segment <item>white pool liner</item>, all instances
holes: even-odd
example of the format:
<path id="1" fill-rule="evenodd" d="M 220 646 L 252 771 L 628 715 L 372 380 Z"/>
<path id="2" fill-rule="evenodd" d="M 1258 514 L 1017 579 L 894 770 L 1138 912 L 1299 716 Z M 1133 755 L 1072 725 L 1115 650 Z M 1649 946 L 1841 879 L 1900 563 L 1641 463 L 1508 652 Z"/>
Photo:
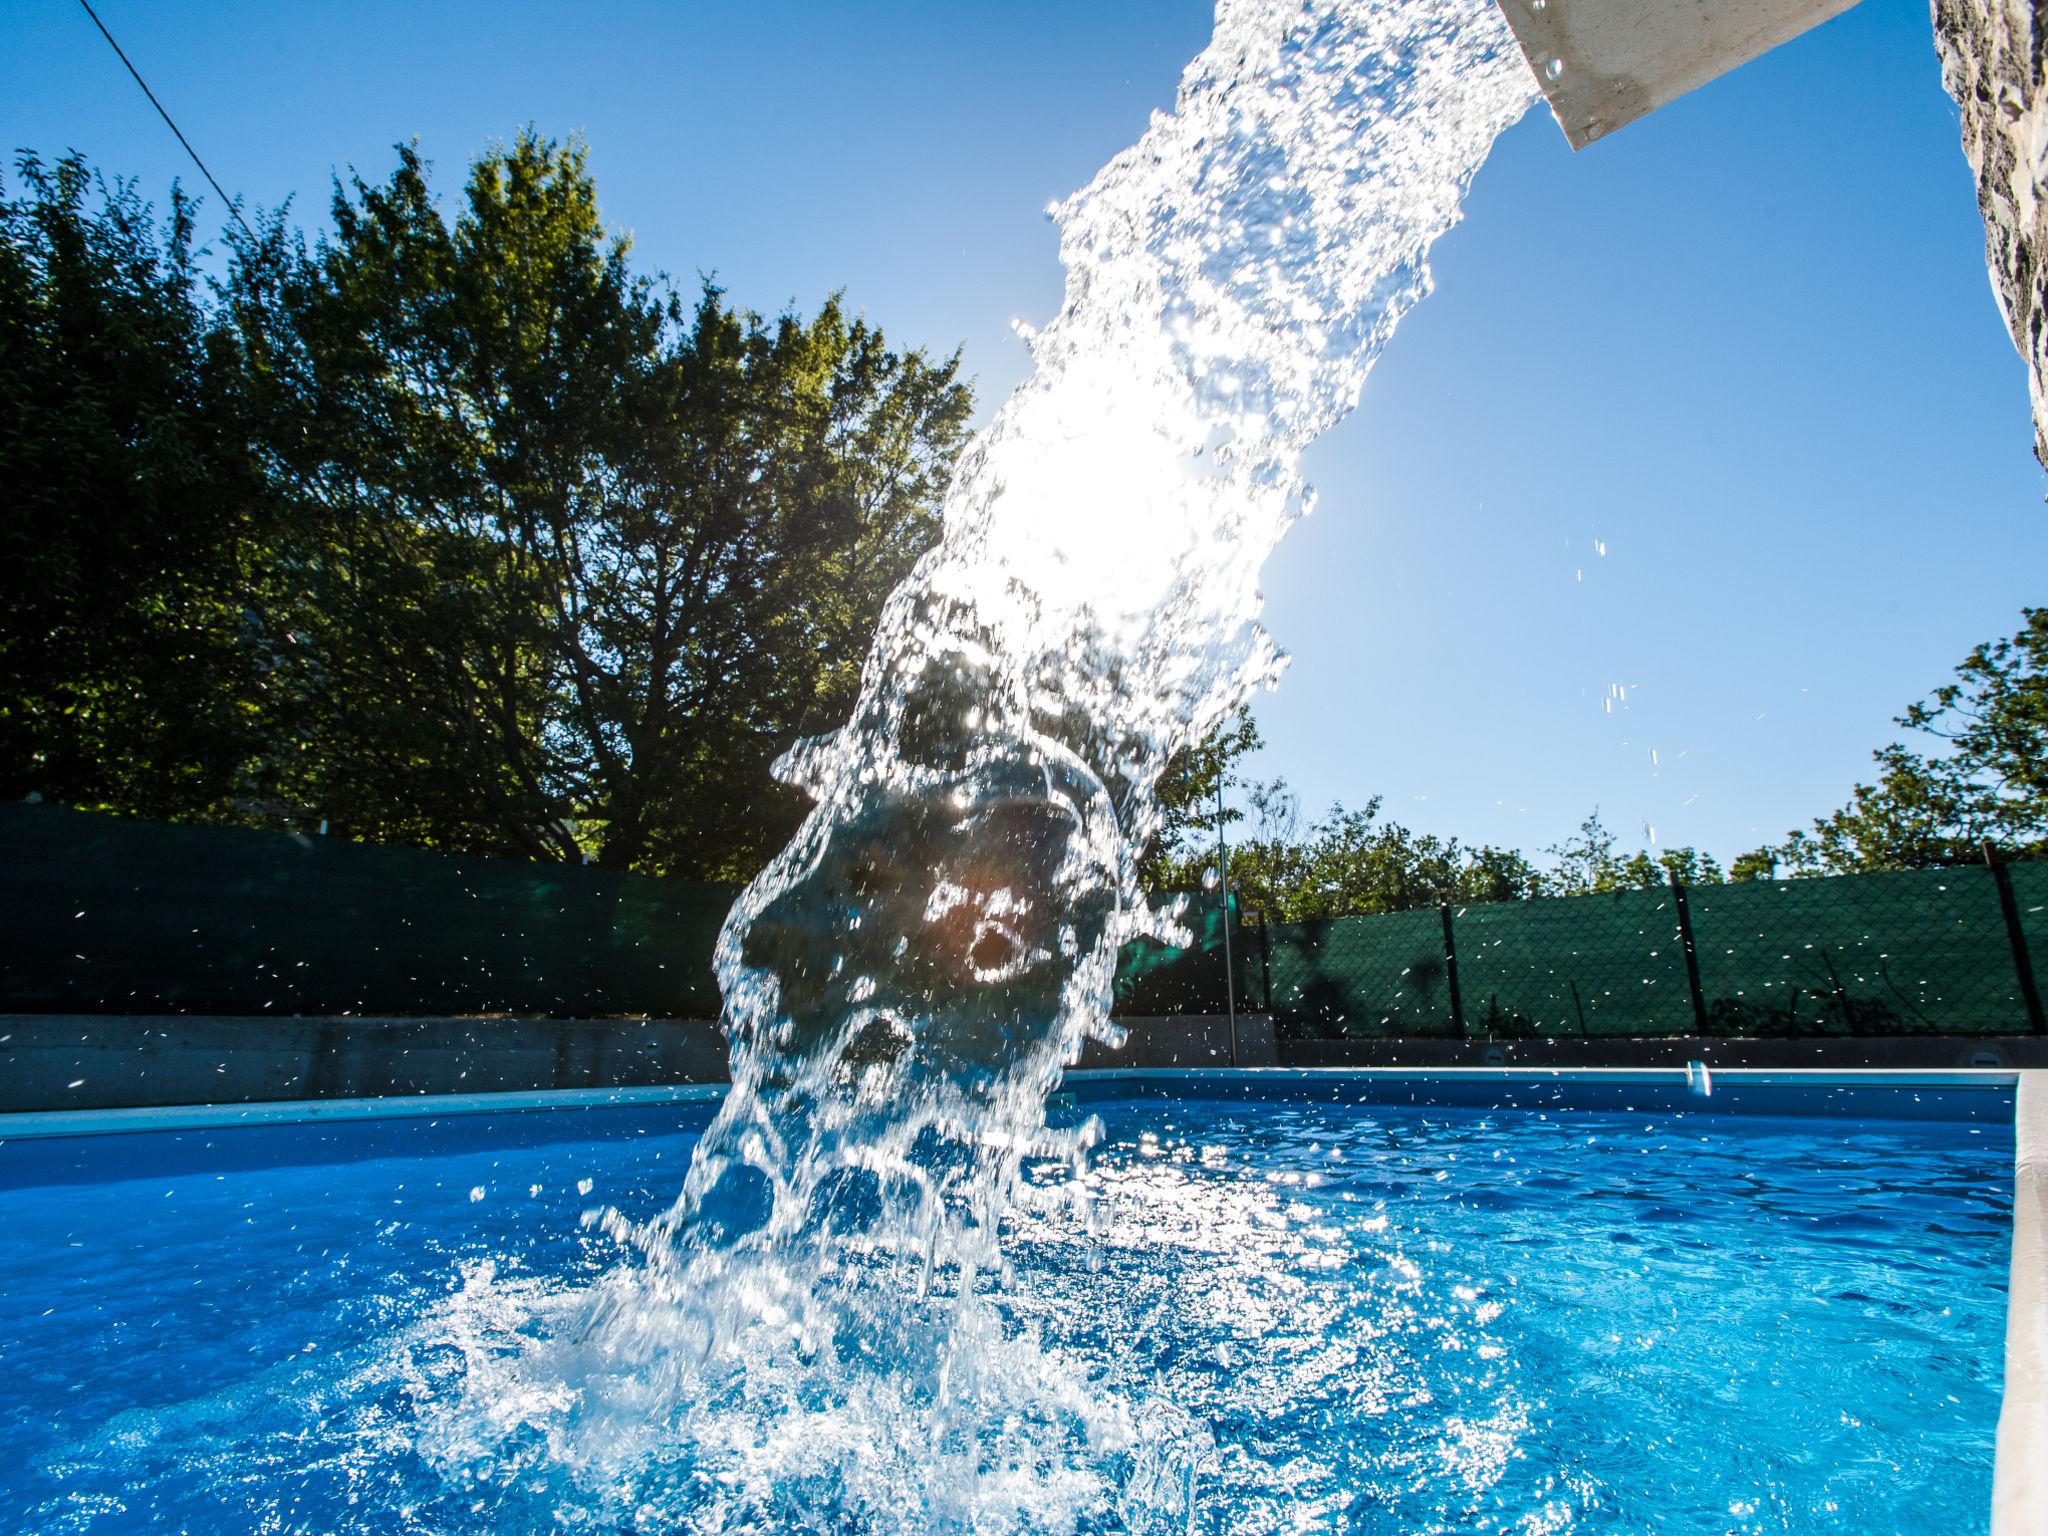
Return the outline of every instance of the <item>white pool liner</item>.
<path id="1" fill-rule="evenodd" d="M 2003 1403 L 1997 1433 L 1991 1536 L 2041 1536 L 2048 1531 L 2048 1070 L 2031 1070 L 2020 1074 L 2016 1114 L 2017 1145 L 2014 1217 Z"/>

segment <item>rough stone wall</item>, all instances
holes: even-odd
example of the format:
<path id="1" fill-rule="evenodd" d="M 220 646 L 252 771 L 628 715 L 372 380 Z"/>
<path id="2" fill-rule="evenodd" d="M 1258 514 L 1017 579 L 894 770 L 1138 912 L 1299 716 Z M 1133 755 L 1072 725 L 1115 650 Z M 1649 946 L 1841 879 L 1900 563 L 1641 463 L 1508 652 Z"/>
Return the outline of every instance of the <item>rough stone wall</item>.
<path id="1" fill-rule="evenodd" d="M 2014 339 L 2029 368 L 2037 456 L 2048 465 L 2048 255 L 2048 81 L 2044 81 L 2044 44 L 2048 44 L 2048 0 L 1932 0 L 1935 39 L 1946 88 L 1960 106 L 1963 148 L 1977 179 L 1979 205 L 1985 223 L 1987 259 L 1992 285 Z"/>

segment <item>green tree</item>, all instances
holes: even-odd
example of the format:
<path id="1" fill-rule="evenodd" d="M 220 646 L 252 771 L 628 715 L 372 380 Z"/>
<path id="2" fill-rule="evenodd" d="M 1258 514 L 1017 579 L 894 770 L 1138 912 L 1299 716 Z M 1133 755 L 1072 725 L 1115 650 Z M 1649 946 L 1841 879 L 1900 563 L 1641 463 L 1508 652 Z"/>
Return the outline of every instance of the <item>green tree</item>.
<path id="1" fill-rule="evenodd" d="M 1230 883 L 1246 908 L 1285 921 L 1382 913 L 1437 905 L 1518 899 L 1535 893 L 1540 877 L 1526 859 L 1511 850 L 1471 848 L 1380 819 L 1382 802 L 1377 796 L 1357 811 L 1338 805 L 1304 828 L 1297 801 L 1283 780 L 1249 787 L 1250 810 L 1230 849 Z M 1211 858 L 1170 872 L 1184 886 L 1187 876 L 1214 864 Z"/>
<path id="2" fill-rule="evenodd" d="M 1545 894 L 1578 895 L 1660 887 L 1675 878 L 1688 885 L 1723 883 L 1724 875 L 1716 860 L 1689 845 L 1668 849 L 1655 854 L 1640 850 L 1625 855 L 1619 852 L 1615 836 L 1601 821 L 1597 806 L 1570 839 L 1543 850 L 1552 857 L 1552 866 L 1541 879 Z"/>
<path id="3" fill-rule="evenodd" d="M 1768 847 L 1762 847 L 1737 856 L 1731 863 L 1728 870 L 1728 881 L 1736 883 L 1744 883 L 1775 878 L 1778 861 L 1777 851 Z"/>
<path id="4" fill-rule="evenodd" d="M 258 704 L 269 645 L 263 596 L 275 516 L 243 420 L 233 344 L 213 319 L 196 272 L 194 206 L 176 189 L 161 225 L 130 183 L 104 183 L 75 155 L 50 165 L 22 156 L 19 195 L 0 199 L 0 599 L 0 798 L 34 796 L 157 816 L 208 819 L 232 816 L 263 748 Z"/>
<path id="5" fill-rule="evenodd" d="M 1874 783 L 1854 785 L 1849 804 L 1814 822 L 1811 834 L 1795 831 L 1771 856 L 1793 874 L 1825 874 L 1934 867 L 1978 861 L 1987 839 L 2014 857 L 2048 857 L 2048 609 L 2029 608 L 2015 636 L 1979 645 L 1957 666 L 1955 679 L 1908 708 L 1895 723 L 1940 745 L 1924 753 L 1897 741 L 1872 754 L 1880 770 Z"/>
<path id="6" fill-rule="evenodd" d="M 1543 874 L 1527 857 L 1517 850 L 1481 845 L 1467 851 L 1456 901 L 1463 903 L 1485 903 L 1527 899 L 1544 893 Z"/>
<path id="7" fill-rule="evenodd" d="M 245 294 L 244 328 L 273 388 L 277 476 L 322 534 L 304 566 L 303 644 L 292 680 L 303 752 L 294 795 L 354 836 L 719 877 L 747 875 L 787 834 L 801 806 L 767 774 L 776 753 L 844 708 L 881 601 L 937 533 L 937 510 L 971 405 L 956 362 L 889 350 L 881 333 L 831 299 L 813 319 L 761 320 L 706 285 L 692 305 L 628 269 L 626 240 L 605 230 L 583 147 L 526 134 L 473 164 L 457 212 L 444 218 L 417 152 L 405 147 L 388 182 L 337 187 L 333 235 L 280 277 Z"/>
<path id="8" fill-rule="evenodd" d="M 797 737 L 837 723 L 854 704 L 861 662 L 885 599 L 939 534 L 938 511 L 971 407 L 956 362 L 889 350 L 881 333 L 831 299 L 808 322 L 786 314 L 770 326 L 707 286 L 687 324 L 676 330 L 650 400 L 655 416 L 635 429 L 640 448 L 607 501 L 551 532 L 546 546 L 573 686 L 564 722 L 575 744 L 576 796 L 603 827 L 603 860 L 727 877 L 749 874 L 793 833 L 802 804 L 769 778 L 768 764 Z"/>
<path id="9" fill-rule="evenodd" d="M 1189 889 L 1202 885 L 1204 873 L 1214 869 L 1219 820 L 1227 841 L 1246 813 L 1224 802 L 1219 812 L 1219 790 L 1232 780 L 1238 763 L 1265 744 L 1249 708 L 1244 706 L 1201 742 L 1173 755 L 1154 788 L 1161 814 L 1161 829 L 1138 864 L 1140 886 L 1155 892 Z M 1256 798 L 1265 786 L 1239 778 L 1236 782 Z"/>
<path id="10" fill-rule="evenodd" d="M 1586 894 L 1614 890 L 1625 883 L 1622 876 L 1623 858 L 1618 854 L 1615 836 L 1602 822 L 1596 806 L 1573 836 L 1543 850 L 1553 862 L 1546 876 L 1546 888 L 1552 893 L 1564 895 Z"/>
<path id="11" fill-rule="evenodd" d="M 551 644 L 556 622 L 540 549 L 546 526 L 607 463 L 623 397 L 654 364 L 661 319 L 645 286 L 626 271 L 624 242 L 605 237 L 581 155 L 529 138 L 476 162 L 459 216 L 444 221 L 416 152 L 402 148 L 398 170 L 379 187 L 355 178 L 333 198 L 334 235 L 246 292 L 240 311 L 258 372 L 273 383 L 268 434 L 275 478 L 313 532 L 301 554 L 287 733 L 303 748 L 280 792 L 350 836 L 483 852 L 580 859 L 574 804 L 561 781 L 552 731 L 564 680 Z"/>
<path id="12" fill-rule="evenodd" d="M 352 176 L 334 188 L 332 233 L 310 246 L 279 211 L 228 242 L 225 274 L 201 280 L 191 205 L 176 193 L 162 226 L 129 186 L 101 187 L 81 160 L 21 161 L 22 196 L 0 201 L 0 552 L 8 586 L 0 626 L 0 794 L 44 796 L 138 814 L 327 825 L 356 838 L 720 877 L 747 875 L 785 839 L 802 806 L 767 770 L 794 738 L 845 713 L 881 602 L 938 534 L 938 510 L 972 405 L 956 360 L 897 350 L 835 295 L 812 316 L 750 314 L 708 283 L 686 297 L 630 268 L 628 243 L 603 225 L 584 147 L 527 134 L 478 158 L 448 210 L 410 147 L 384 182 Z"/>

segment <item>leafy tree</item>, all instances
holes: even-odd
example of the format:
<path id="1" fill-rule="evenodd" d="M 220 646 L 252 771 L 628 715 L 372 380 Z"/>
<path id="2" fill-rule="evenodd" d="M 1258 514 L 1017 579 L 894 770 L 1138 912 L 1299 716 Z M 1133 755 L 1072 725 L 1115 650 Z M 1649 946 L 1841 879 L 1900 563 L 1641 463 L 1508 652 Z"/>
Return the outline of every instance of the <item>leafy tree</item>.
<path id="1" fill-rule="evenodd" d="M 1601 822 L 1597 806 L 1572 837 L 1545 850 L 1554 862 L 1542 881 L 1545 894 L 1576 895 L 1660 887 L 1675 878 L 1688 885 L 1723 883 L 1724 875 L 1714 858 L 1688 845 L 1665 850 L 1654 855 L 1640 850 L 1624 856 L 1618 852 L 1615 836 Z"/>
<path id="2" fill-rule="evenodd" d="M 1603 824 L 1596 806 L 1573 836 L 1544 850 L 1553 860 L 1546 883 L 1556 894 L 1575 895 L 1613 890 L 1625 883 L 1622 874 L 1623 860 L 1616 850 L 1616 838 Z"/>
<path id="3" fill-rule="evenodd" d="M 1237 780 L 1241 804 L 1223 807 L 1231 888 L 1244 908 L 1280 920 L 1400 910 L 1445 902 L 1477 902 L 1518 899 L 1536 891 L 1541 877 L 1519 853 L 1485 847 L 1470 849 L 1379 820 L 1381 799 L 1354 813 L 1339 805 L 1311 826 L 1304 827 L 1298 802 L 1285 781 Z M 1176 756 L 1158 782 L 1165 829 L 1140 864 L 1140 882 L 1153 891 L 1189 890 L 1209 885 L 1216 874 L 1217 788 L 1263 740 L 1249 709 L 1242 709 L 1204 742 Z"/>
<path id="4" fill-rule="evenodd" d="M 245 282 L 240 313 L 274 414 L 266 424 L 276 481 L 313 531 L 300 555 L 288 732 L 304 749 L 281 791 L 354 837 L 481 851 L 580 859 L 572 805 L 557 779 L 549 731 L 560 685 L 549 593 L 537 547 L 550 512 L 565 506 L 607 454 L 621 395 L 652 366 L 660 322 L 645 288 L 626 273 L 623 242 L 605 239 L 580 157 L 525 138 L 515 151 L 488 154 L 475 165 L 459 217 L 444 222 L 417 154 L 406 148 L 389 183 L 336 189 L 333 237 L 283 263 L 270 282 Z"/>
<path id="5" fill-rule="evenodd" d="M 801 805 L 769 779 L 768 764 L 792 739 L 842 719 L 856 697 L 860 665 L 885 598 L 939 533 L 938 510 L 971 406 L 954 358 L 934 365 L 921 354 L 891 352 L 880 333 L 831 300 L 808 322 L 786 315 L 770 327 L 707 287 L 657 381 L 656 416 L 637 431 L 644 450 L 600 514 L 570 523 L 547 543 L 573 685 L 565 723 L 576 741 L 577 797 L 603 825 L 603 860 L 730 877 L 749 873 L 793 832 Z"/>
<path id="6" fill-rule="evenodd" d="M 178 194 L 162 227 L 129 186 L 100 187 L 82 161 L 22 162 L 23 195 L 0 203 L 0 548 L 9 582 L 0 627 L 0 789 L 147 815 L 327 825 L 358 838 L 712 876 L 747 875 L 792 828 L 801 806 L 767 774 L 777 752 L 845 711 L 881 601 L 936 536 L 938 510 L 972 403 L 956 360 L 897 350 L 835 295 L 810 317 L 752 315 L 707 283 L 687 298 L 629 268 L 627 242 L 604 227 L 584 148 L 528 134 L 477 159 L 453 208 L 444 211 L 417 151 L 403 147 L 389 179 L 336 185 L 332 234 L 310 246 L 278 212 L 229 242 L 225 275 L 203 281 L 196 264 L 193 207 Z"/>
<path id="7" fill-rule="evenodd" d="M 49 165 L 24 154 L 18 195 L 0 200 L 0 566 L 0 798 L 32 796 L 194 819 L 228 816 L 258 745 L 250 702 L 259 685 L 263 646 L 258 591 L 271 532 L 270 511 L 232 385 L 232 352 L 200 299 L 192 205 L 176 190 L 161 225 L 130 184 L 100 181 L 76 155 Z"/>
<path id="8" fill-rule="evenodd" d="M 1545 893 L 1545 881 L 1542 872 L 1520 851 L 1482 845 L 1467 851 L 1456 900 L 1460 902 L 1484 903 L 1526 899 Z"/>
<path id="9" fill-rule="evenodd" d="M 1743 883 L 1775 878 L 1778 861 L 1776 851 L 1765 846 L 1737 856 L 1731 863 L 1728 870 L 1728 880 L 1733 883 Z"/>
<path id="10" fill-rule="evenodd" d="M 1236 764 L 1265 744 L 1249 708 L 1245 706 L 1203 741 L 1178 753 L 1169 761 L 1154 789 L 1162 816 L 1160 831 L 1139 863 L 1139 882 L 1148 890 L 1160 891 L 1191 888 L 1202 883 L 1204 871 L 1213 870 L 1219 820 L 1218 791 L 1228 781 Z M 1226 830 L 1244 819 L 1244 812 L 1225 804 L 1220 810 L 1220 823 Z M 1265 786 L 1245 781 L 1255 798 Z"/>
<path id="11" fill-rule="evenodd" d="M 1244 907 L 1283 921 L 1389 912 L 1442 904 L 1517 899 L 1535 892 L 1538 874 L 1518 853 L 1485 847 L 1472 849 L 1380 819 L 1382 802 L 1377 796 L 1359 811 L 1337 805 L 1312 825 L 1302 826 L 1298 803 L 1284 781 L 1249 786 L 1250 812 L 1230 848 L 1230 879 Z M 1213 853 L 1164 865 L 1163 882 L 1168 888 L 1187 888 L 1214 864 Z"/>
<path id="12" fill-rule="evenodd" d="M 605 231 L 583 148 L 526 134 L 474 163 L 454 218 L 442 216 L 418 153 L 404 147 L 390 180 L 336 188 L 333 235 L 273 283 L 248 292 L 245 321 L 275 387 L 277 474 L 323 532 L 305 568 L 297 797 L 355 836 L 718 877 L 746 875 L 786 836 L 801 807 L 769 779 L 767 765 L 794 737 L 843 709 L 882 599 L 937 534 L 936 511 L 971 405 L 954 360 L 889 351 L 881 333 L 831 299 L 814 318 L 765 322 L 706 285 L 692 306 L 628 269 L 626 240 Z"/>
<path id="13" fill-rule="evenodd" d="M 1875 783 L 1854 785 L 1849 804 L 1813 823 L 1812 833 L 1794 832 L 1768 856 L 1795 874 L 1826 874 L 1933 867 L 1978 861 L 1987 839 L 2013 857 L 2048 857 L 2048 608 L 2023 610 L 2023 626 L 2014 636 L 1977 646 L 1956 669 L 1956 679 L 1910 707 L 1895 723 L 1941 744 L 1928 754 L 1895 742 L 1872 755 L 1880 770 Z"/>

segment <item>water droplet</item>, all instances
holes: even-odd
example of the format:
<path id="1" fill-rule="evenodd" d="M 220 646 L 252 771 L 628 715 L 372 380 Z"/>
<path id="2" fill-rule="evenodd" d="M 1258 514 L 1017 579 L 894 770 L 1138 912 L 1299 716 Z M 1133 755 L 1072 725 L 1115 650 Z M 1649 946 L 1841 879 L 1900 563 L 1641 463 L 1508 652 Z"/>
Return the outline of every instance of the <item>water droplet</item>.
<path id="1" fill-rule="evenodd" d="M 1564 70 L 1564 64 L 1561 58 L 1553 58 L 1544 66 L 1544 74 L 1547 79 L 1554 82 L 1560 79 Z"/>
<path id="2" fill-rule="evenodd" d="M 1216 868 L 1212 867 L 1204 871 L 1201 882 L 1205 891 L 1215 891 L 1220 886 L 1220 874 Z"/>

